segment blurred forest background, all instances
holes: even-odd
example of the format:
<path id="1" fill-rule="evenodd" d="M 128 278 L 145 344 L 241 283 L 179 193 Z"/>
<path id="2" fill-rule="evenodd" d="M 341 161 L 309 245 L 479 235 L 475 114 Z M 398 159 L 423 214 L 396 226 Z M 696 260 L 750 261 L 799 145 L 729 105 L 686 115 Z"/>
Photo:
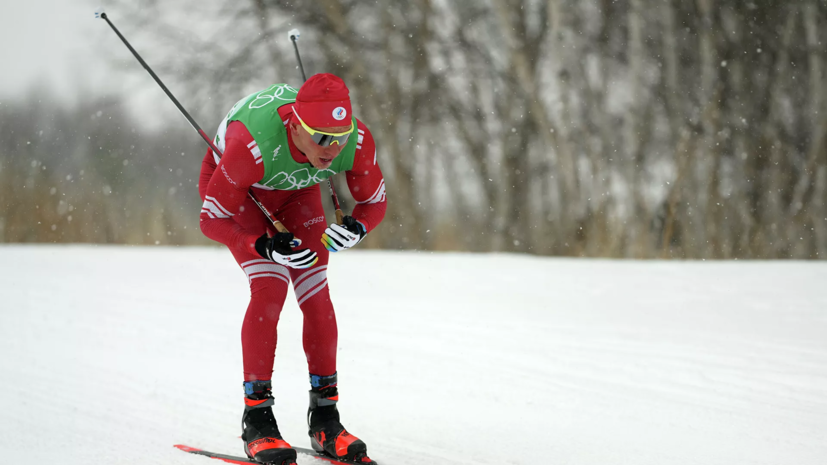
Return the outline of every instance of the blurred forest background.
<path id="1" fill-rule="evenodd" d="M 401 2 L 344 0 L 294 1 L 242 0 L 215 2 L 208 13 L 198 1 L 118 1 L 107 4 L 109 16 L 206 131 L 211 134 L 228 110 L 241 97 L 276 82 L 302 84 L 287 30 L 301 28 L 300 48 L 307 73 L 331 72 L 342 76 L 350 88 L 356 115 L 372 129 L 386 180 L 389 208 L 385 221 L 366 241 L 364 246 L 394 249 L 500 251 L 569 256 L 656 258 L 779 258 L 822 259 L 827 257 L 827 46 L 827 2 L 823 0 L 779 1 L 667 0 L 416 0 Z M 206 147 L 172 104 L 137 117 L 117 95 L 93 95 L 76 105 L 56 106 L 48 89 L 35 88 L 0 104 L 0 242 L 76 242 L 179 245 L 212 243 L 198 229 L 198 173 Z M 112 80 L 127 74 L 151 79 L 123 46 L 122 55 L 100 57 L 123 65 L 112 67 Z M 343 177 L 339 178 L 339 196 L 348 198 Z M 169 121 L 153 127 L 142 123 L 155 120 Z M 89 26 L 109 29 L 100 19 Z"/>

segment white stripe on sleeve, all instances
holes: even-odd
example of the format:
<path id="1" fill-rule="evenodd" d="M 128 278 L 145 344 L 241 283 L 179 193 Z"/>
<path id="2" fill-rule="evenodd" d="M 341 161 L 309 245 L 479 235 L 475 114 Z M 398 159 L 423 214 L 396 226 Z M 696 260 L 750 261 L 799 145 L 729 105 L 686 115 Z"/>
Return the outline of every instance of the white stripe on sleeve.
<path id="1" fill-rule="evenodd" d="M 256 164 L 262 163 L 262 155 L 260 149 L 255 140 L 248 144 L 248 147 L 253 156 L 255 161 L 256 161 Z"/>
<path id="2" fill-rule="evenodd" d="M 357 201 L 357 204 L 372 204 L 379 203 L 385 200 L 385 185 L 384 179 L 380 182 L 379 186 L 372 196 L 368 199 L 364 201 Z"/>
<path id="3" fill-rule="evenodd" d="M 215 198 L 207 195 L 201 211 L 210 214 L 214 215 L 215 218 L 228 218 L 235 215 L 232 214 L 219 203 Z"/>

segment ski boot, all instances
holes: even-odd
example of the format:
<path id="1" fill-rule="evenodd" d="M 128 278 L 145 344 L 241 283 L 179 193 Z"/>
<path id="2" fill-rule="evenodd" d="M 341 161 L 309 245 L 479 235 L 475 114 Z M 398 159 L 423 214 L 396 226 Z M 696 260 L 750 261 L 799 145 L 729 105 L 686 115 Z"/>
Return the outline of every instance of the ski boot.
<path id="1" fill-rule="evenodd" d="M 342 462 L 364 465 L 377 465 L 367 456 L 366 445 L 363 441 L 347 432 L 340 422 L 340 416 L 337 408 L 338 394 L 336 384 L 336 374 L 325 377 L 311 375 L 310 405 L 308 411 L 309 434 L 312 448 L 318 453 Z"/>
<path id="2" fill-rule="evenodd" d="M 246 455 L 252 460 L 257 462 L 275 465 L 296 465 L 297 453 L 281 436 L 271 408 L 274 403 L 271 392 L 271 381 L 261 381 L 245 382 L 245 408 L 242 420 L 242 438 Z"/>

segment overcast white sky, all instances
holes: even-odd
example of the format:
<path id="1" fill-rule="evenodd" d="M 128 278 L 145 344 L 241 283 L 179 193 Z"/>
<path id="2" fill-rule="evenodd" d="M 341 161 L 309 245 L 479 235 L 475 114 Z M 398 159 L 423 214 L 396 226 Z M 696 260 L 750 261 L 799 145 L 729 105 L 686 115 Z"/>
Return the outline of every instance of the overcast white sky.
<path id="1" fill-rule="evenodd" d="M 18 1 L 2 0 L 2 24 L 0 28 L 0 59 L 3 70 L 0 74 L 0 98 L 9 98 L 44 85 L 52 86 L 57 93 L 68 99 L 77 98 L 78 91 L 114 90 L 115 86 L 109 85 L 106 75 L 107 66 L 106 59 L 100 54 L 111 56 L 114 34 L 103 21 L 94 17 L 94 12 L 100 4 L 100 0 L 40 0 Z"/>
<path id="2" fill-rule="evenodd" d="M 0 102 L 23 98 L 33 92 L 55 96 L 68 104 L 114 93 L 122 94 L 127 105 L 146 127 L 157 128 L 169 120 L 188 124 L 160 88 L 145 71 L 104 20 L 95 18 L 94 12 L 103 5 L 112 21 L 148 63 L 156 69 L 163 60 L 160 53 L 169 53 L 170 48 L 153 47 L 150 35 L 139 30 L 136 22 L 124 8 L 108 5 L 107 0 L 0 0 Z M 183 18 L 179 23 L 182 30 L 206 38 L 214 35 L 216 25 L 220 25 L 220 8 L 227 2 L 204 2 L 192 1 L 167 1 L 163 4 L 167 23 L 170 17 Z M 172 75 L 160 75 L 161 79 L 179 100 L 185 98 L 181 86 Z M 183 106 L 192 112 L 200 103 L 182 100 Z M 229 96 L 228 106 L 239 96 Z M 270 85 L 265 77 L 262 86 Z M 47 94 L 43 86 L 52 88 Z"/>
<path id="3" fill-rule="evenodd" d="M 141 70 L 140 65 L 103 19 L 95 19 L 94 11 L 107 2 L 98 0 L 36 0 L 20 1 L 0 0 L 2 11 L 0 23 L 0 61 L 2 68 L 0 75 L 0 102 L 21 97 L 31 92 L 41 92 L 44 85 L 52 88 L 51 94 L 68 103 L 113 93 L 123 93 L 137 116 L 168 106 L 170 118 L 177 117 L 177 111 L 150 76 L 143 71 L 126 73 L 117 69 Z M 116 9 L 106 8 L 112 21 L 152 66 L 150 51 L 141 49 L 133 23 Z"/>

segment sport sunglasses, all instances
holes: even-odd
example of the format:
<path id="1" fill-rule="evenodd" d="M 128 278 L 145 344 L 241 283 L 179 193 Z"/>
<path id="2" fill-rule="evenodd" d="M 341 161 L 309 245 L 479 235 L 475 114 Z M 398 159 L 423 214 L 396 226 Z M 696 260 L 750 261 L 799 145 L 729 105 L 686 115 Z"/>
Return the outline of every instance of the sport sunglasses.
<path id="1" fill-rule="evenodd" d="M 354 132 L 355 126 L 351 119 L 351 128 L 347 132 L 341 133 L 329 133 L 313 129 L 306 124 L 305 123 L 298 114 L 294 107 L 292 107 L 294 113 L 299 120 L 302 126 L 310 135 L 312 140 L 321 147 L 326 147 L 335 144 L 341 146 L 345 145 L 349 138 L 350 134 Z"/>

